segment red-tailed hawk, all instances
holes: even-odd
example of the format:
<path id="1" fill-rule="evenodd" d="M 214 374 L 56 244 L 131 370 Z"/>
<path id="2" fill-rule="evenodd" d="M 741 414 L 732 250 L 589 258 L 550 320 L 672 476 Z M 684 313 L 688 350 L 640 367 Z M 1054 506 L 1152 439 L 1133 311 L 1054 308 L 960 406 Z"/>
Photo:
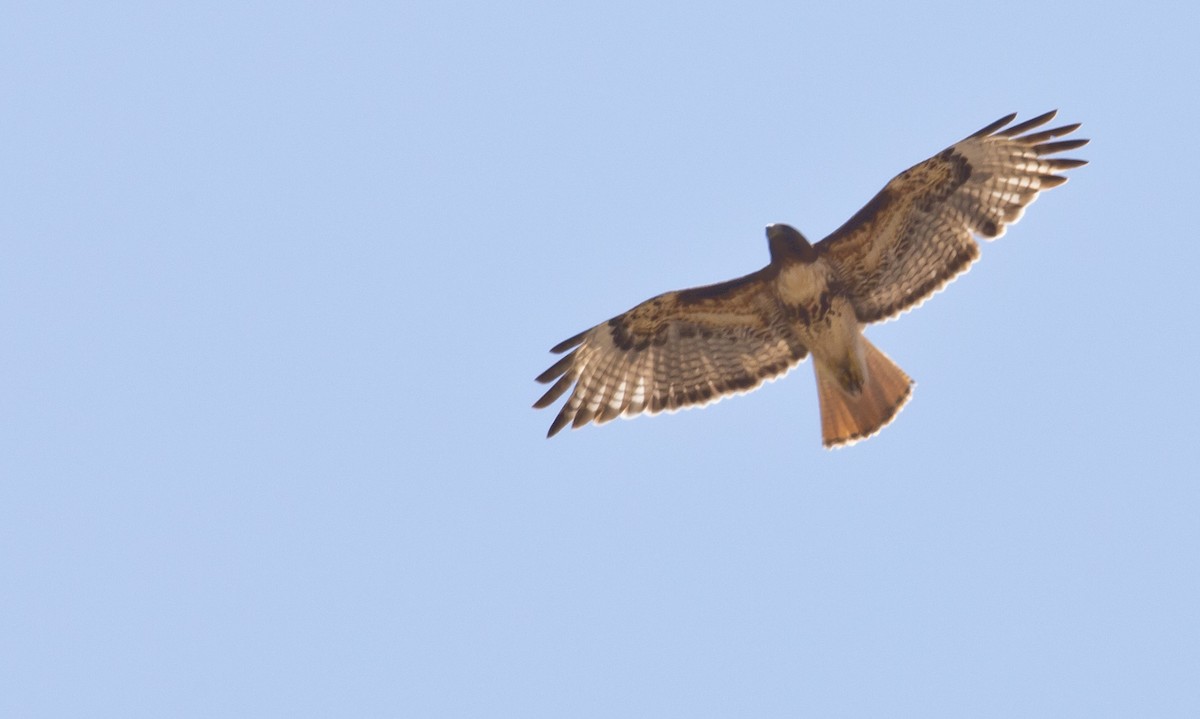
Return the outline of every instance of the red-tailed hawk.
<path id="1" fill-rule="evenodd" d="M 554 383 L 533 407 L 544 408 L 575 387 L 549 429 L 548 438 L 565 427 L 707 404 L 728 395 L 747 392 L 787 372 L 812 353 L 818 391 L 824 446 L 835 447 L 870 437 L 891 421 L 910 397 L 913 380 L 863 336 L 863 328 L 914 308 L 968 268 L 981 254 L 973 235 L 995 240 L 1045 190 L 1067 182 L 1058 172 L 1087 164 L 1082 160 L 1049 157 L 1087 144 L 1088 139 L 1053 140 L 1077 130 L 1079 123 L 1033 132 L 1055 116 L 1053 111 L 1010 127 L 1014 112 L 893 178 L 870 202 L 831 235 L 813 245 L 791 226 L 776 223 L 766 228 L 771 263 L 754 273 L 724 283 L 662 294 L 551 348 L 554 353 L 570 352 L 536 378 L 539 383 Z"/>

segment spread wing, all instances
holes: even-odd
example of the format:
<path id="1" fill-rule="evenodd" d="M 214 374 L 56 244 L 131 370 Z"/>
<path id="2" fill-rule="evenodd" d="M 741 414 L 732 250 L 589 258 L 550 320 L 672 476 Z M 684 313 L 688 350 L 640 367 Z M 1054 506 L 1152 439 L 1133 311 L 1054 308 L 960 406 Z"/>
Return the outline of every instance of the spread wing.
<path id="1" fill-rule="evenodd" d="M 1057 153 L 1086 145 L 1087 139 L 1051 141 L 1077 130 L 1079 123 L 1030 133 L 1055 117 L 1052 111 L 1005 129 L 1016 114 L 1002 118 L 934 156 L 895 177 L 849 221 L 815 246 L 843 279 L 861 322 L 868 323 L 890 318 L 917 305 L 969 268 L 980 252 L 974 233 L 991 240 L 1004 234 L 1006 224 L 1015 223 L 1040 192 L 1067 182 L 1058 172 L 1084 165 L 1087 161 L 1049 157 Z"/>
<path id="2" fill-rule="evenodd" d="M 807 352 L 782 320 L 770 283 L 763 281 L 772 270 L 770 266 L 753 274 L 721 284 L 663 294 L 555 346 L 552 353 L 570 352 L 536 378 L 541 383 L 555 383 L 533 406 L 543 409 L 575 386 L 546 435 L 553 436 L 570 423 L 575 429 L 589 422 L 604 423 L 622 415 L 629 416 L 707 404 L 727 395 L 744 393 L 784 373 L 803 360 Z"/>

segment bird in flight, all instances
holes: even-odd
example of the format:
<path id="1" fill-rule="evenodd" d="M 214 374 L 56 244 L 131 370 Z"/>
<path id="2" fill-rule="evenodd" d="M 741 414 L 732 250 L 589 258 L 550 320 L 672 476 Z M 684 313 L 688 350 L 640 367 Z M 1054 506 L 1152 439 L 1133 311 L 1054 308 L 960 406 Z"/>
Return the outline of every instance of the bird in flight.
<path id="1" fill-rule="evenodd" d="M 556 345 L 551 352 L 565 355 L 535 379 L 551 386 L 533 407 L 545 408 L 572 390 L 547 432 L 551 438 L 565 427 L 704 405 L 729 395 L 744 393 L 786 373 L 811 354 L 816 377 L 824 447 L 839 447 L 870 437 L 887 425 L 910 398 L 913 380 L 862 334 L 866 325 L 890 319 L 922 303 L 969 267 L 981 254 L 974 236 L 998 239 L 1040 192 L 1067 182 L 1060 172 L 1085 165 L 1086 161 L 1052 156 L 1087 145 L 1087 139 L 1055 140 L 1078 130 L 1079 123 L 1039 130 L 1055 116 L 1054 110 L 1012 126 L 1016 113 L 1003 117 L 895 177 L 845 224 L 814 245 L 792 226 L 776 223 L 766 228 L 771 262 L 762 269 L 731 281 L 661 294 Z"/>

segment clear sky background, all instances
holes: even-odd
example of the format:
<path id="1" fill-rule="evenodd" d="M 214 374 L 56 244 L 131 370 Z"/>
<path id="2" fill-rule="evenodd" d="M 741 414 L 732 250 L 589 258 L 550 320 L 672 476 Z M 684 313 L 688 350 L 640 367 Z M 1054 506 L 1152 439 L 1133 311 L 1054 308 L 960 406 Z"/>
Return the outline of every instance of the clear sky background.
<path id="1" fill-rule="evenodd" d="M 0 715 L 15 717 L 1200 717 L 1200 487 L 1196 201 L 1200 10 L 1181 4 L 1011 3 L 991 4 L 604 3 L 5 4 L 0 24 Z M 847 219 L 893 175 L 1012 110 L 1029 117 L 1056 106 L 1093 144 L 1072 154 L 1092 162 L 1038 201 L 969 273 L 919 310 L 867 334 L 918 382 L 913 401 L 881 435 L 844 451 L 822 450 L 811 363 L 755 393 L 698 410 L 543 437 L 553 412 L 531 410 L 552 345 L 657 293 L 744 275 L 768 261 L 763 226 L 784 220 L 817 240 Z"/>

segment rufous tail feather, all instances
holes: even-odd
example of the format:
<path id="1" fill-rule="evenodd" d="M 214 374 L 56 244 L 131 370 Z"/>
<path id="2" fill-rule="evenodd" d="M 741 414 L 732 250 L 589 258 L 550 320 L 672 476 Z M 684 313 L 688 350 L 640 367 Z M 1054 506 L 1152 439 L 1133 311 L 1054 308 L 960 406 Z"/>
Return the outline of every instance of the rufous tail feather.
<path id="1" fill-rule="evenodd" d="M 844 390 L 837 381 L 835 372 L 813 358 L 818 390 L 824 447 L 830 448 L 848 445 L 871 436 L 891 422 L 911 396 L 913 381 L 894 362 L 860 335 L 867 376 L 860 393 L 856 396 Z"/>

